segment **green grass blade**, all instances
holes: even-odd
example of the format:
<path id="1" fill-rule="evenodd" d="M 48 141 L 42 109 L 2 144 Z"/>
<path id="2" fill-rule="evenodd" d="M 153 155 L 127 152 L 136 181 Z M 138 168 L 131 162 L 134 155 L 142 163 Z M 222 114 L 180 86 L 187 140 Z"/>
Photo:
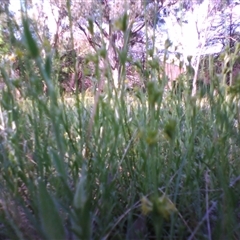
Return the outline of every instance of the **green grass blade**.
<path id="1" fill-rule="evenodd" d="M 44 233 L 49 240 L 58 239 L 65 239 L 65 236 L 63 224 L 58 212 L 59 212 L 55 203 L 53 199 L 48 192 L 46 188 L 46 186 L 41 180 L 39 183 L 39 205 L 41 220 L 42 226 Z"/>

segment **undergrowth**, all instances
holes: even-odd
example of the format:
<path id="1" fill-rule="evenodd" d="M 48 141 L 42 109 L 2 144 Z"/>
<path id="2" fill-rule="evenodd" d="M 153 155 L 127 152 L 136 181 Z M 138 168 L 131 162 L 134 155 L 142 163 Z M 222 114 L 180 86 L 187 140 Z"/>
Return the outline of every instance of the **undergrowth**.
<path id="1" fill-rule="evenodd" d="M 239 153 L 240 149 L 239 128 L 239 92 L 229 93 L 219 87 L 218 95 L 210 91 L 206 93 L 203 104 L 198 103 L 204 98 L 190 96 L 189 89 L 185 88 L 179 93 L 170 90 L 166 92 L 164 84 L 160 81 L 151 81 L 147 84 L 146 93 L 136 88 L 131 94 L 122 89 L 106 89 L 102 92 L 96 92 L 90 101 L 82 94 L 74 93 L 70 102 L 60 95 L 54 84 L 53 75 L 38 53 L 38 48 L 28 29 L 28 23 L 24 22 L 27 46 L 38 73 L 32 79 L 22 100 L 15 96 L 15 87 L 2 67 L 1 70 L 7 87 L 2 90 L 0 104 L 0 189 L 0 239 L 158 239 L 240 239 L 239 222 Z M 39 74 L 49 89 L 46 94 L 39 92 Z"/>

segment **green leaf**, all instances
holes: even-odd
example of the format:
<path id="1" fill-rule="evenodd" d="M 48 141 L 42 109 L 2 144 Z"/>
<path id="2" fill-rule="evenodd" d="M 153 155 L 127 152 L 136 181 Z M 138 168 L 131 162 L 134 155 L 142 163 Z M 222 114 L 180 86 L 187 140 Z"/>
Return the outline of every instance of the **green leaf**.
<path id="1" fill-rule="evenodd" d="M 63 224 L 61 219 L 58 213 L 58 210 L 52 198 L 48 192 L 46 188 L 46 186 L 41 180 L 39 183 L 39 206 L 41 219 L 42 227 L 47 238 L 47 239 L 51 240 L 56 239 L 66 239 L 65 236 Z"/>
<path id="2" fill-rule="evenodd" d="M 53 162 L 56 168 L 57 172 L 59 175 L 59 176 L 63 177 L 63 178 L 66 182 L 67 178 L 67 173 L 66 171 L 64 162 L 62 158 L 60 158 L 58 154 L 53 150 L 51 150 L 51 151 Z"/>
<path id="3" fill-rule="evenodd" d="M 22 22 L 23 20 L 24 33 L 26 40 L 27 46 L 31 55 L 33 58 L 37 58 L 39 55 L 39 50 L 36 42 L 33 37 L 29 28 L 28 20 L 23 18 Z"/>
<path id="4" fill-rule="evenodd" d="M 114 22 L 114 27 L 117 29 L 123 31 L 121 32 L 125 32 L 127 30 L 128 24 L 128 14 L 125 12 L 123 16 L 124 17 L 121 17 Z"/>
<path id="5" fill-rule="evenodd" d="M 164 132 L 167 138 L 171 140 L 174 140 L 176 133 L 176 126 L 177 124 L 175 120 L 174 119 L 170 119 L 166 124 L 164 128 Z"/>
<path id="6" fill-rule="evenodd" d="M 147 85 L 148 100 L 151 106 L 154 106 L 160 98 L 162 94 L 161 90 L 157 84 L 158 83 L 152 82 L 148 82 Z"/>
<path id="7" fill-rule="evenodd" d="M 119 56 L 120 62 L 123 66 L 126 62 L 127 60 L 127 50 L 123 50 L 119 52 Z"/>
<path id="8" fill-rule="evenodd" d="M 153 129 L 149 129 L 147 132 L 146 140 L 147 144 L 152 145 L 156 144 L 158 141 L 158 131 Z"/>
<path id="9" fill-rule="evenodd" d="M 93 35 L 94 33 L 94 28 L 93 19 L 89 18 L 88 21 L 89 26 L 88 27 L 89 32 Z"/>
<path id="10" fill-rule="evenodd" d="M 125 11 L 125 13 L 122 20 L 122 27 L 121 29 L 124 33 L 127 29 L 128 23 L 128 15 Z"/>
<path id="11" fill-rule="evenodd" d="M 103 48 L 99 50 L 99 55 L 105 59 L 107 55 L 107 51 L 106 48 Z"/>
<path id="12" fill-rule="evenodd" d="M 52 61 L 50 56 L 48 56 L 46 57 L 45 66 L 45 70 L 49 78 L 50 78 L 51 75 Z"/>
<path id="13" fill-rule="evenodd" d="M 77 209 L 82 209 L 84 208 L 88 198 L 86 189 L 87 179 L 86 167 L 84 166 L 83 165 L 82 175 L 77 185 L 76 190 L 74 197 L 74 207 Z"/>
<path id="14" fill-rule="evenodd" d="M 154 58 L 153 60 L 149 60 L 148 63 L 152 70 L 153 69 L 159 70 L 159 63 L 158 59 Z"/>

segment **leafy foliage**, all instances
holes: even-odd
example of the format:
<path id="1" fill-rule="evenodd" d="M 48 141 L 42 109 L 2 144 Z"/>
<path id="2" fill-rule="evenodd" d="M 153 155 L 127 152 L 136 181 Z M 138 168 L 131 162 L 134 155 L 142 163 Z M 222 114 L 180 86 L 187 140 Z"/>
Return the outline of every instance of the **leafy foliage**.
<path id="1" fill-rule="evenodd" d="M 18 51 L 19 66 L 24 67 L 24 75 L 20 75 L 18 79 L 23 80 L 19 86 L 4 66 L 0 67 L 5 86 L 1 91 L 0 107 L 0 239 L 185 239 L 236 239 L 240 238 L 239 225 L 239 151 L 240 147 L 239 130 L 239 84 L 237 80 L 230 88 L 223 81 L 226 76 L 225 67 L 232 73 L 234 63 L 238 63 L 239 50 L 224 53 L 230 65 L 224 64 L 220 75 L 216 74 L 211 56 L 203 65 L 204 69 L 209 69 L 209 91 L 202 95 L 200 91 L 192 98 L 190 88 L 190 72 L 180 77 L 175 89 L 166 90 L 167 80 L 163 69 L 160 77 L 160 68 L 154 56 L 145 63 L 152 68 L 138 75 L 141 80 L 146 82 L 146 92 L 136 87 L 132 92 L 126 92 L 123 81 L 118 89 L 111 85 L 111 64 L 107 59 L 107 53 L 102 49 L 86 56 L 85 61 L 91 62 L 97 83 L 103 83 L 102 88 L 94 90 L 91 97 L 84 93 L 74 92 L 71 99 L 59 94 L 58 76 L 63 67 L 75 68 L 74 64 L 62 65 L 49 52 L 44 56 L 41 51 L 43 47 L 32 30 L 28 18 L 24 18 L 22 37 L 13 49 Z M 125 80 L 124 68 L 130 61 L 123 50 L 119 55 L 120 63 L 123 69 L 120 75 L 121 81 Z M 133 61 L 134 71 L 141 69 L 141 64 L 137 61 Z M 126 26 L 124 20 L 120 26 L 125 35 Z M 22 90 L 22 97 L 16 96 L 16 90 Z M 47 92 L 43 91 L 42 84 L 47 85 Z M 100 60 L 106 60 L 101 69 Z"/>

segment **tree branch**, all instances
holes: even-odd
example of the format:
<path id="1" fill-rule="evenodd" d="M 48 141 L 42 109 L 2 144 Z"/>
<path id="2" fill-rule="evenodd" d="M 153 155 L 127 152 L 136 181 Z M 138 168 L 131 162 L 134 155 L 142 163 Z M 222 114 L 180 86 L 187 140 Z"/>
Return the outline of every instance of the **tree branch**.
<path id="1" fill-rule="evenodd" d="M 104 36 L 104 37 L 108 38 L 109 36 L 109 34 L 101 27 L 99 23 L 95 20 L 95 23 L 98 27 L 101 32 Z"/>
<path id="2" fill-rule="evenodd" d="M 87 39 L 89 43 L 93 48 L 96 52 L 97 51 L 97 47 L 101 48 L 100 47 L 102 46 L 99 44 L 94 41 L 93 41 L 92 37 L 90 37 L 88 33 L 86 31 L 81 25 L 80 23 L 77 23 L 80 30 L 83 32 Z"/>

